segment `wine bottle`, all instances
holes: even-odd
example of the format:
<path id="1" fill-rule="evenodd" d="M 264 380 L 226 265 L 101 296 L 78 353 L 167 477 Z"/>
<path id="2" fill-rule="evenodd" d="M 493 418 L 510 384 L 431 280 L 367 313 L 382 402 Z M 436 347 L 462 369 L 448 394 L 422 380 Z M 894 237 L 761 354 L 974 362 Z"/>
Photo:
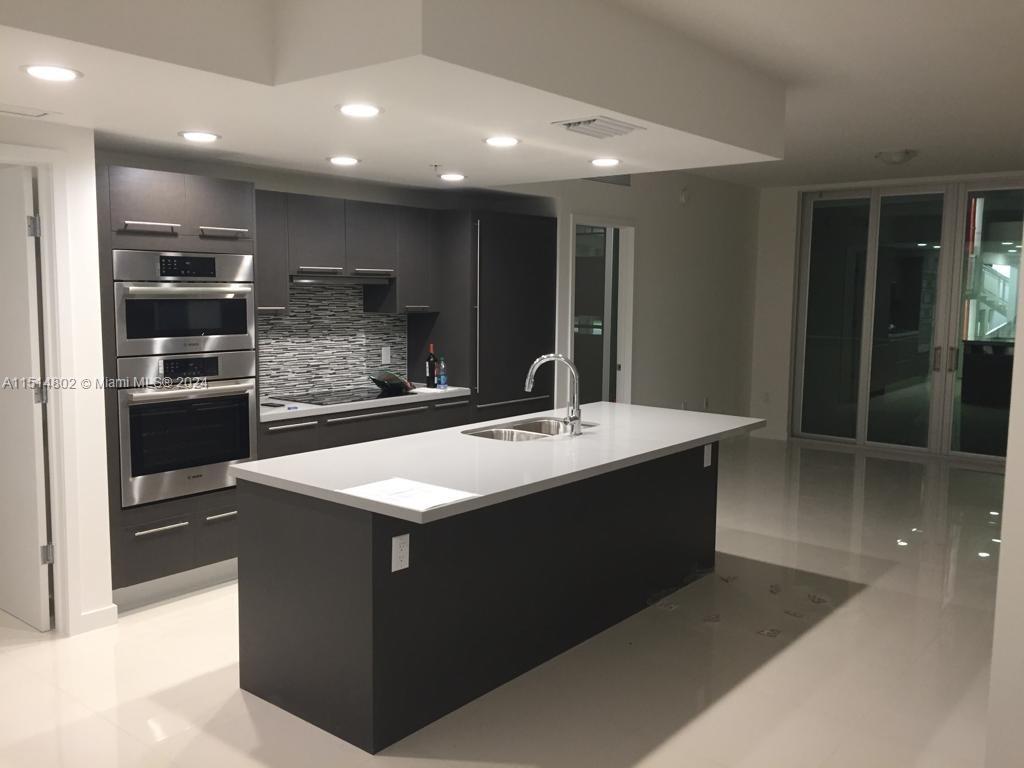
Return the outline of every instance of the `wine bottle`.
<path id="1" fill-rule="evenodd" d="M 437 372 L 437 358 L 434 351 L 434 344 L 430 342 L 429 347 L 428 355 L 426 359 L 426 375 L 425 383 L 427 388 L 436 388 L 437 384 L 436 376 Z"/>

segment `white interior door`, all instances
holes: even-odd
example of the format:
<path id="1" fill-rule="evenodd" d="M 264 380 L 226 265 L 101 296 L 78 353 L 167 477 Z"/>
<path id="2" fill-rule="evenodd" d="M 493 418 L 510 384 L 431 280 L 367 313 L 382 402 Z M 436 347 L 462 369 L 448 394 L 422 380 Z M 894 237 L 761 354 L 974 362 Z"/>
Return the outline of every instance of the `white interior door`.
<path id="1" fill-rule="evenodd" d="M 3 426 L 3 439 L 0 443 L 0 608 L 43 632 L 51 628 L 49 590 L 49 566 L 42 563 L 41 548 L 47 543 L 44 424 L 44 405 L 36 402 L 38 393 L 25 381 L 41 378 L 38 291 L 35 238 L 28 235 L 27 220 L 34 212 L 31 171 L 24 167 L 0 167 L 0 264 L 4 278 L 0 282 L 0 422 Z"/>

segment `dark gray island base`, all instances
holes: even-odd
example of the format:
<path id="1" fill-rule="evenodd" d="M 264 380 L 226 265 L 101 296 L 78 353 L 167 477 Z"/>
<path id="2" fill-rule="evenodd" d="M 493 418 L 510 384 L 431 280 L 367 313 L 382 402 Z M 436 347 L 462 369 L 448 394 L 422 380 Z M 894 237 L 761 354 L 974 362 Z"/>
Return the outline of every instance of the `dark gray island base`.
<path id="1" fill-rule="evenodd" d="M 239 583 L 240 687 L 367 751 L 375 752 L 635 613 L 667 593 L 714 569 L 718 447 L 714 442 L 710 466 L 705 467 L 705 447 L 696 447 L 430 522 L 420 524 L 239 479 Z M 410 533 L 410 568 L 392 572 L 392 537 Z"/>

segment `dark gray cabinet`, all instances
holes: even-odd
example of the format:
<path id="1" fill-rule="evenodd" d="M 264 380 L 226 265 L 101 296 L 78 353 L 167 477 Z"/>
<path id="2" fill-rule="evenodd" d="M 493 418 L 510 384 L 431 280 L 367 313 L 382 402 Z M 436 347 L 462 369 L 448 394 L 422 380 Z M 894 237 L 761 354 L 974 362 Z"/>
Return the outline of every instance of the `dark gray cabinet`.
<path id="1" fill-rule="evenodd" d="M 287 215 L 287 194 L 260 190 L 256 194 L 256 254 L 255 263 L 257 311 L 285 311 L 288 305 L 289 269 Z"/>
<path id="2" fill-rule="evenodd" d="M 432 265 L 434 251 L 433 224 L 434 211 L 404 207 L 398 212 L 398 271 L 396 281 L 397 309 L 401 312 L 421 312 L 438 311 L 432 287 L 433 274 Z"/>
<path id="3" fill-rule="evenodd" d="M 264 423 L 260 425 L 258 444 L 258 458 L 263 459 L 315 450 L 318 446 L 317 431 L 319 427 L 319 419 L 315 417 L 294 420 Z"/>
<path id="4" fill-rule="evenodd" d="M 318 435 L 320 448 L 327 448 L 364 442 L 420 432 L 433 429 L 429 406 L 411 405 L 391 408 L 369 413 L 362 411 L 338 413 L 323 417 Z"/>
<path id="5" fill-rule="evenodd" d="M 110 223 L 112 231 L 154 234 L 170 239 L 179 237 L 188 223 L 186 219 L 186 196 L 185 175 L 181 174 L 128 167 L 114 166 L 109 168 Z"/>
<path id="6" fill-rule="evenodd" d="M 167 250 L 251 253 L 254 234 L 254 187 L 252 183 L 130 167 L 112 166 L 107 169 L 109 188 L 109 221 L 113 247 L 149 250 Z"/>
<path id="7" fill-rule="evenodd" d="M 345 215 L 345 243 L 348 275 L 392 277 L 398 267 L 397 223 L 397 206 L 347 200 Z"/>
<path id="8" fill-rule="evenodd" d="M 174 499 L 122 510 L 118 520 L 113 521 L 111 538 L 113 587 L 120 588 L 232 558 L 237 556 L 237 520 L 238 512 L 235 487 L 203 494 Z"/>
<path id="9" fill-rule="evenodd" d="M 207 239 L 252 239 L 254 231 L 254 217 L 253 184 L 246 182 L 190 175 L 185 177 L 186 208 L 185 213 L 185 233 Z"/>
<path id="10" fill-rule="evenodd" d="M 485 405 L 523 399 L 532 396 L 523 391 L 523 382 L 531 362 L 540 355 L 554 351 L 555 343 L 557 244 L 556 219 L 547 217 L 487 212 L 477 215 L 477 296 L 476 381 L 478 404 Z M 553 393 L 553 371 L 550 363 L 538 373 L 533 396 Z"/>
<path id="11" fill-rule="evenodd" d="M 318 275 L 347 274 L 346 243 L 346 201 L 335 198 L 290 194 L 287 200 L 287 236 L 290 273 L 295 274 Z"/>

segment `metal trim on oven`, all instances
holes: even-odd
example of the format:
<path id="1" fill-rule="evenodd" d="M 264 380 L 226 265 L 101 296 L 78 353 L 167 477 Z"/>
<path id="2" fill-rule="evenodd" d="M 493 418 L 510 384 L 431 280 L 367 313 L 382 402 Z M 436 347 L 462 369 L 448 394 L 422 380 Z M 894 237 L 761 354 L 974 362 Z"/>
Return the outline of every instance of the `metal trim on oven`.
<path id="1" fill-rule="evenodd" d="M 228 350 L 252 350 L 255 346 L 255 301 L 251 284 L 207 284 L 192 287 L 179 284 L 158 285 L 153 283 L 119 282 L 114 284 L 116 348 L 117 356 L 161 355 Z M 129 339 L 127 335 L 125 304 L 130 295 L 142 292 L 156 298 L 193 298 L 200 296 L 207 298 L 244 298 L 246 305 L 246 318 L 247 332 L 243 334 L 201 335 L 186 337 L 160 337 L 136 339 Z"/>
<path id="2" fill-rule="evenodd" d="M 198 252 L 152 251 L 121 249 L 114 249 L 113 253 L 113 276 L 115 281 L 203 282 L 240 283 L 254 283 L 254 263 L 252 254 L 218 254 Z M 211 277 L 187 276 L 167 276 L 161 274 L 160 263 L 161 257 L 206 258 L 215 260 L 216 275 Z"/>
<path id="3" fill-rule="evenodd" d="M 258 407 L 255 379 L 219 380 L 206 390 L 187 387 L 175 388 L 144 388 L 126 389 L 118 391 L 118 415 L 120 450 L 121 496 L 122 507 L 126 507 L 230 487 L 236 484 L 228 475 L 228 469 L 231 465 L 257 458 Z M 249 455 L 236 460 L 185 468 L 136 477 L 131 476 L 131 454 L 129 412 L 133 398 L 141 394 L 157 394 L 165 402 L 181 399 L 195 399 L 204 397 L 208 397 L 226 396 L 247 392 L 249 397 Z M 175 398 L 176 391 L 181 395 Z"/>
<path id="4" fill-rule="evenodd" d="M 199 359 L 218 358 L 218 375 L 206 377 L 210 380 L 252 378 L 256 376 L 256 367 L 255 354 L 252 350 L 221 352 L 166 356 L 152 356 L 121 358 L 117 360 L 117 378 L 126 381 L 130 387 L 154 386 L 168 378 L 165 372 L 164 364 L 165 360 L 178 358 Z"/>

